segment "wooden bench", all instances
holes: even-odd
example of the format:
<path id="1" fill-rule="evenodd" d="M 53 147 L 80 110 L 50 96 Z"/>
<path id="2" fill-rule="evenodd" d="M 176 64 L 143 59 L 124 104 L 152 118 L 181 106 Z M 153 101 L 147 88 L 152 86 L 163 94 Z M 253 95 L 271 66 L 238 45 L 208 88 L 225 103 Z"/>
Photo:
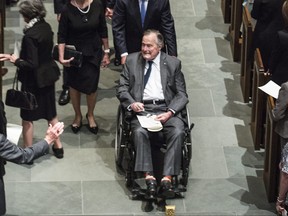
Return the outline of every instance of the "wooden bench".
<path id="1" fill-rule="evenodd" d="M 230 38 L 231 51 L 232 50 L 233 61 L 238 61 L 240 60 L 241 48 L 240 30 L 241 26 L 242 14 L 242 0 L 234 0 L 232 1 L 231 2 L 231 24 L 229 28 Z"/>
<path id="2" fill-rule="evenodd" d="M 247 5 L 243 7 L 242 24 L 243 24 L 242 33 L 241 55 L 241 74 L 240 81 L 243 97 L 245 103 L 248 103 L 251 96 L 252 90 L 252 79 L 253 59 L 253 55 L 251 55 L 252 43 L 253 32 L 253 28 L 251 20 L 251 16 Z"/>
<path id="3" fill-rule="evenodd" d="M 265 152 L 264 169 L 263 178 L 267 196 L 268 201 L 271 202 L 275 202 L 278 194 L 279 174 L 279 164 L 281 152 L 281 147 L 279 141 L 279 136 L 278 134 L 274 132 L 275 124 L 272 117 L 272 109 L 273 109 L 275 105 L 274 100 L 270 95 L 267 100 L 266 124 L 265 133 Z"/>
<path id="4" fill-rule="evenodd" d="M 260 148 L 261 142 L 263 145 L 264 139 L 264 131 L 266 107 L 267 94 L 262 91 L 258 87 L 263 85 L 268 82 L 269 78 L 265 76 L 264 75 L 264 71 L 265 72 L 260 52 L 261 51 L 257 48 L 255 52 L 254 59 L 253 79 L 252 88 L 252 100 L 251 121 L 251 127 L 250 127 L 255 150 L 259 150 Z"/>
<path id="5" fill-rule="evenodd" d="M 221 0 L 221 7 L 224 20 L 224 23 L 231 23 L 231 0 Z"/>

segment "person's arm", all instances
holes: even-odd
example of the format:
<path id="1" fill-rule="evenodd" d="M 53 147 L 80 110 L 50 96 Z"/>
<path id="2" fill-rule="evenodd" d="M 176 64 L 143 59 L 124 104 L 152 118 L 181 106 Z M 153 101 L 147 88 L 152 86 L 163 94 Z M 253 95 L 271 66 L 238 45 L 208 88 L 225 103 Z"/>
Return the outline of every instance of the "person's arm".
<path id="1" fill-rule="evenodd" d="M 10 62 L 12 63 L 23 71 L 32 72 L 37 68 L 39 64 L 38 57 L 38 42 L 35 40 L 29 37 L 24 36 L 22 40 L 22 46 L 20 47 L 25 47 L 25 50 L 20 51 L 26 52 L 25 53 L 25 59 L 18 58 L 18 57 L 13 54 L 10 58 Z"/>
<path id="2" fill-rule="evenodd" d="M 132 96 L 129 91 L 130 87 L 130 76 L 129 67 L 127 63 L 128 62 L 126 62 L 120 75 L 120 76 L 119 84 L 117 90 L 116 95 L 122 105 L 126 108 L 136 102 L 134 98 Z"/>
<path id="3" fill-rule="evenodd" d="M 49 148 L 49 144 L 52 144 L 60 135 L 63 132 L 64 124 L 61 122 L 56 123 L 52 128 L 51 124 L 47 130 L 47 131 L 44 139 L 34 144 L 30 147 L 24 148 L 19 147 L 13 143 L 8 140 L 3 134 L 0 134 L 0 157 L 8 161 L 20 164 L 33 162 L 32 161 L 35 159 L 39 157 L 48 153 Z"/>
<path id="4" fill-rule="evenodd" d="M 287 109 L 288 105 L 288 88 L 287 83 L 283 83 L 279 91 L 278 99 L 276 100 L 276 104 L 272 111 L 272 117 L 274 121 L 278 121 L 284 118 L 288 113 Z"/>
<path id="5" fill-rule="evenodd" d="M 177 51 L 176 32 L 175 30 L 174 21 L 171 11 L 169 1 L 167 0 L 164 4 L 163 10 L 161 14 L 161 26 L 163 35 L 165 40 L 165 44 L 167 47 L 168 54 L 172 56 L 176 56 L 176 58 L 178 54 Z"/>
<path id="6" fill-rule="evenodd" d="M 126 32 L 125 28 L 126 24 L 126 18 L 125 20 L 126 14 L 126 8 L 125 3 L 121 0 L 117 0 L 114 9 L 112 21 L 113 37 L 114 37 L 116 49 L 118 50 L 120 55 L 121 55 L 124 53 L 128 53 L 126 42 Z"/>
<path id="7" fill-rule="evenodd" d="M 98 30 L 100 36 L 102 40 L 102 44 L 104 53 L 102 60 L 102 64 L 101 65 L 102 67 L 106 67 L 110 62 L 110 52 L 108 38 L 108 30 L 105 15 L 103 10 L 100 14 L 99 20 L 100 24 Z"/>

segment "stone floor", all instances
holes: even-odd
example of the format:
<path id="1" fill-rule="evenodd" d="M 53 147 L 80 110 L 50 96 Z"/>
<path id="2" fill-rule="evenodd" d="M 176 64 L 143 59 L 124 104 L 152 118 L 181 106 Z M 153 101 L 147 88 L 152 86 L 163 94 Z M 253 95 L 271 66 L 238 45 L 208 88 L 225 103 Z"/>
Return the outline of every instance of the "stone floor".
<path id="1" fill-rule="evenodd" d="M 183 70 L 186 79 L 190 102 L 188 106 L 191 120 L 195 125 L 193 132 L 193 156 L 191 165 L 188 190 L 184 199 L 169 200 L 167 204 L 176 205 L 176 215 L 234 215 L 275 215 L 274 204 L 268 203 L 262 178 L 263 170 L 263 151 L 254 151 L 249 127 L 251 106 L 243 102 L 239 83 L 240 65 L 233 62 L 229 43 L 226 39 L 229 25 L 223 23 L 223 19 L 220 7 L 221 0 L 170 0 L 172 12 L 175 19 L 179 56 L 182 61 Z M 120 67 L 115 67 L 112 63 L 109 68 L 101 71 L 99 95 L 95 113 L 100 130 L 97 136 L 92 135 L 85 126 L 78 135 L 73 134 L 69 126 L 73 119 L 73 111 L 71 103 L 65 106 L 57 106 L 59 118 L 66 125 L 62 140 L 65 151 L 65 157 L 61 160 L 56 159 L 53 155 L 47 155 L 35 161 L 34 165 L 16 165 L 9 162 L 6 166 L 6 179 L 7 215 L 152 215 L 165 215 L 157 210 L 145 214 L 142 209 L 143 203 L 139 201 L 132 201 L 129 197 L 130 193 L 125 187 L 124 177 L 116 172 L 114 160 L 114 145 L 116 121 L 116 113 L 118 101 L 115 95 L 115 83 L 119 78 Z M 21 38 L 23 22 L 19 17 L 17 7 L 9 7 L 7 11 L 7 25 L 5 29 L 5 52 L 9 53 L 13 52 L 14 42 Z M 44 0 L 48 12 L 47 19 L 57 33 L 57 22 L 53 10 L 52 0 Z M 12 86 L 15 67 L 6 62 L 9 72 L 3 79 L 3 92 Z M 42 138 L 47 126 L 45 120 L 35 121 L 35 141 Z M 21 124 L 18 109 L 6 107 L 7 116 L 10 123 Z M 57 100 L 61 90 L 62 80 L 58 80 L 57 85 Z M 110 46 L 113 46 L 111 34 L 111 25 L 109 24 Z M 83 99 L 82 110 L 86 114 L 85 102 Z"/>

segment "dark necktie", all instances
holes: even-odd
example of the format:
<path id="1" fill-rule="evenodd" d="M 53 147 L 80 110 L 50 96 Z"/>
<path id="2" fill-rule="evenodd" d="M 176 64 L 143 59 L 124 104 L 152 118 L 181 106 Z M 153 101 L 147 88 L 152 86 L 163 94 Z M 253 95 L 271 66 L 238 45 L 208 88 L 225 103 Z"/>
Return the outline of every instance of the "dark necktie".
<path id="1" fill-rule="evenodd" d="M 145 87 L 147 83 L 151 73 L 152 67 L 152 65 L 153 61 L 148 61 L 149 66 L 145 75 L 144 76 L 144 90 L 145 88 Z"/>
<path id="2" fill-rule="evenodd" d="M 142 26 L 144 26 L 144 22 L 146 13 L 145 1 L 147 0 L 141 0 L 140 12 L 141 14 L 141 20 Z"/>

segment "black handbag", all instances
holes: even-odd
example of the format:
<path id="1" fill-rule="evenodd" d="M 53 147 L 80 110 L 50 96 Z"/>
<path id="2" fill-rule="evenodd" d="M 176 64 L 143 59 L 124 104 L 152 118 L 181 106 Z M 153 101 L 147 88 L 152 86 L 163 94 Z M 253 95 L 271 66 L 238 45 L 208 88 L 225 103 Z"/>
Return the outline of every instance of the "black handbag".
<path id="1" fill-rule="evenodd" d="M 81 52 L 69 47 L 70 46 L 65 46 L 64 53 L 64 59 L 69 59 L 73 57 L 75 58 L 70 62 L 71 66 L 77 67 L 81 67 L 83 59 L 83 55 L 82 52 Z M 59 54 L 58 45 L 55 45 L 53 48 L 52 52 L 52 56 L 54 60 L 59 61 Z"/>
<path id="2" fill-rule="evenodd" d="M 13 83 L 13 88 L 8 90 L 7 89 L 5 103 L 8 106 L 10 106 L 28 110 L 35 110 L 38 106 L 37 101 L 35 95 L 29 92 L 25 91 L 19 91 L 18 88 L 18 78 L 17 73 L 16 71 Z"/>

